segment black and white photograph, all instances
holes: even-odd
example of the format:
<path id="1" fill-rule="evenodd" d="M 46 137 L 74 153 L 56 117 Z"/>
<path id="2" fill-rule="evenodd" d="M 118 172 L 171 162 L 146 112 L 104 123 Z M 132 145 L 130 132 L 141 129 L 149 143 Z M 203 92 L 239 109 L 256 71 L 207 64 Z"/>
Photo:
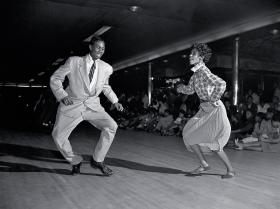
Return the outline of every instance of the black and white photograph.
<path id="1" fill-rule="evenodd" d="M 280 0 L 13 0 L 3 3 L 2 46 L 2 61 L 0 76 L 0 209 L 280 209 Z"/>

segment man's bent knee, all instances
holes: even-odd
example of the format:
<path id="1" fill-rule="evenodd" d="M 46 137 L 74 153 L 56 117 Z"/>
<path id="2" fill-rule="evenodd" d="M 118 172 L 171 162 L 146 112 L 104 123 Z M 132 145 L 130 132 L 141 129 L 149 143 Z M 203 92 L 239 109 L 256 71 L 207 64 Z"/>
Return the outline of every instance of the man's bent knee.
<path id="1" fill-rule="evenodd" d="M 117 131 L 118 127 L 117 123 L 114 121 L 113 120 L 109 127 L 112 131 Z"/>

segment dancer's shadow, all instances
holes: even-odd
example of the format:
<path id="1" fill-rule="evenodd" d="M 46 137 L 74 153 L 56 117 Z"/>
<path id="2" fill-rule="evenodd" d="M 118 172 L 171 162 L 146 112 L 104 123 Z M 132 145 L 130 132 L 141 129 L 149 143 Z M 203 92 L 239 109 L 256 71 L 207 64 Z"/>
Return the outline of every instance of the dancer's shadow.
<path id="1" fill-rule="evenodd" d="M 67 169 L 54 169 L 41 167 L 27 164 L 19 163 L 15 163 L 0 161 L 0 172 L 41 172 L 58 174 L 65 175 L 71 175 L 72 177 L 71 171 Z M 105 176 L 101 174 L 90 173 L 81 173 L 81 175 L 101 176 Z"/>
<path id="2" fill-rule="evenodd" d="M 66 169 L 53 169 L 45 168 L 37 166 L 27 164 L 19 163 L 15 163 L 0 161 L 0 172 L 43 172 L 60 174 L 67 175 L 71 175 L 70 171 Z"/>
<path id="3" fill-rule="evenodd" d="M 190 172 L 185 172 L 185 176 L 192 177 L 207 176 L 218 176 L 222 177 L 222 174 L 218 173 L 211 173 L 207 172 L 206 174 L 206 172 L 198 174 L 193 174 Z"/>
<path id="4" fill-rule="evenodd" d="M 19 145 L 4 143 L 0 143 L 0 156 L 4 156 L 6 155 L 13 156 L 26 159 L 37 160 L 47 162 L 63 163 L 67 163 L 64 159 L 60 152 L 53 150 L 46 149 L 42 148 L 27 146 L 23 145 Z"/>
<path id="5" fill-rule="evenodd" d="M 60 152 L 52 150 L 40 148 L 21 145 L 17 145 L 4 143 L 0 143 L 0 155 L 7 155 L 34 160 L 37 160 L 47 162 L 63 163 L 67 163 L 62 156 Z M 105 161 L 106 164 L 112 166 L 117 167 L 121 167 L 129 169 L 134 170 L 149 172 L 165 173 L 170 174 L 187 174 L 183 171 L 178 169 L 156 166 L 153 166 L 126 160 L 108 157 Z M 8 168 L 0 167 L 0 172 L 8 172 L 7 169 L 10 172 L 28 172 L 26 171 L 35 172 L 45 172 L 63 174 L 68 175 L 70 171 L 63 169 L 54 169 L 44 168 L 36 166 L 25 164 L 14 163 L 2 162 L 2 164 L 8 166 Z M 90 155 L 83 155 L 84 162 L 88 164 L 91 157 Z M 82 173 L 85 175 L 90 175 L 92 174 Z"/>

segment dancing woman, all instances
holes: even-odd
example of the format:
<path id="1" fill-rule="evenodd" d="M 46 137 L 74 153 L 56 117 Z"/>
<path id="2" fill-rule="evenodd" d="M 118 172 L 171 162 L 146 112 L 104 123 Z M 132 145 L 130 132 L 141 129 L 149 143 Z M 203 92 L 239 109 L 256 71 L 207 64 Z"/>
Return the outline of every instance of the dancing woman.
<path id="1" fill-rule="evenodd" d="M 191 172 L 191 174 L 198 174 L 210 169 L 203 152 L 210 151 L 216 152 L 227 168 L 227 173 L 221 177 L 224 178 L 230 178 L 236 175 L 226 154 L 223 150 L 223 148 L 227 143 L 229 139 L 231 128 L 224 105 L 220 100 L 220 99 L 226 88 L 226 82 L 217 76 L 211 73 L 211 72 L 205 65 L 209 60 L 211 56 L 211 50 L 205 43 L 199 43 L 193 45 L 189 58 L 190 64 L 194 66 L 191 70 L 194 72 L 187 85 L 180 84 L 177 88 L 177 92 L 189 95 L 196 93 L 200 99 L 200 106 L 199 110 L 194 117 L 193 117 L 188 121 L 183 130 L 183 140 L 188 149 L 196 154 L 200 162 L 200 166 Z"/>

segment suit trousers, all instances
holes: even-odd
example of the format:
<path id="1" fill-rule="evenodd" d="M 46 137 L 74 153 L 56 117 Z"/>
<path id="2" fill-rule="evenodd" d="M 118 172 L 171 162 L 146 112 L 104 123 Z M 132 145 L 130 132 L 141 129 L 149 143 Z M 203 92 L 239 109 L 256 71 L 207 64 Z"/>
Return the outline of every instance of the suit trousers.
<path id="1" fill-rule="evenodd" d="M 81 156 L 75 154 L 72 149 L 69 139 L 70 134 L 79 123 L 85 120 L 87 121 L 100 130 L 101 130 L 101 134 L 99 139 L 95 147 L 93 155 L 93 159 L 98 162 L 104 161 L 104 159 L 113 141 L 116 132 L 118 127 L 117 123 L 111 117 L 108 113 L 104 111 L 100 112 L 96 112 L 88 108 L 86 108 L 79 117 L 70 117 L 61 112 L 58 111 L 55 124 L 52 133 L 53 138 L 56 145 L 64 157 L 70 164 L 75 165 L 79 163 L 83 160 Z"/>

